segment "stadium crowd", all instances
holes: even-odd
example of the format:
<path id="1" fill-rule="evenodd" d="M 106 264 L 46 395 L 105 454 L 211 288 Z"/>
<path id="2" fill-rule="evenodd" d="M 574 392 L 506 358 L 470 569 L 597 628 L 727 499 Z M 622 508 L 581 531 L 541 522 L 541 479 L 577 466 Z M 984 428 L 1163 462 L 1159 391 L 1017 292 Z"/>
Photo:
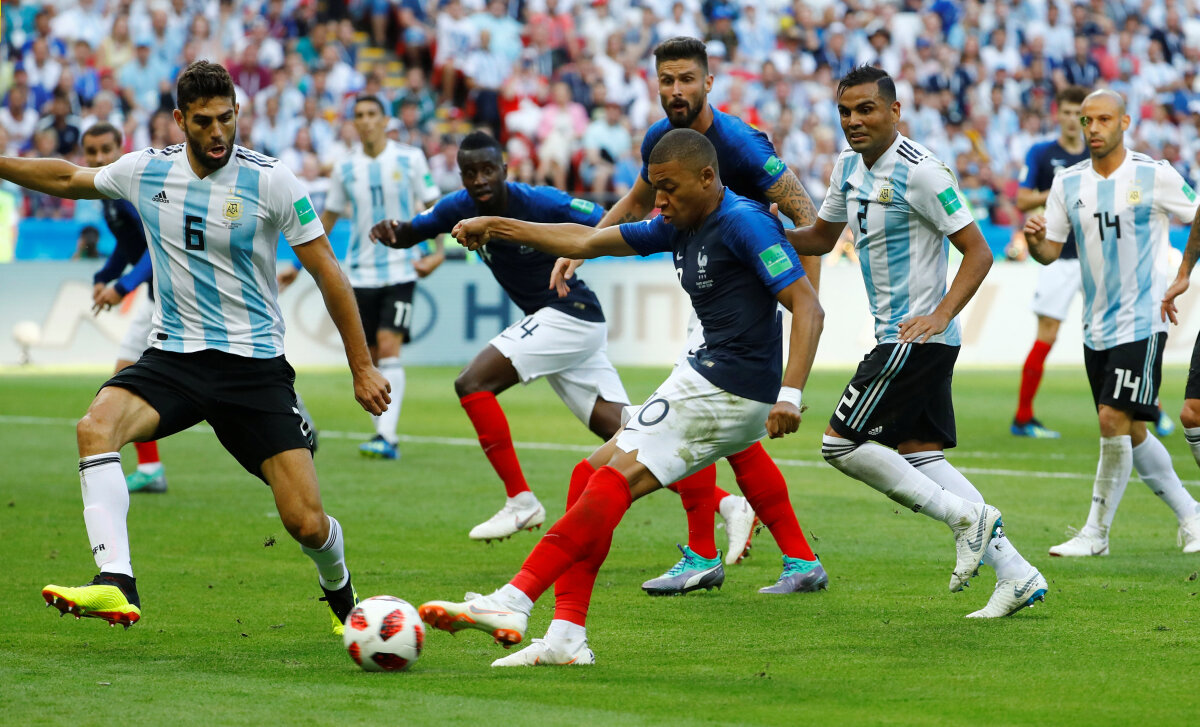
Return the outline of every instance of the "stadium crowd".
<path id="1" fill-rule="evenodd" d="M 1013 200 L 1026 149 L 1054 131 L 1054 90 L 1068 84 L 1111 87 L 1128 98 L 1134 148 L 1172 162 L 1191 183 L 1200 186 L 1200 3 L 1195 0 L 997 0 L 476 0 L 219 0 L 4 0 L 0 103 L 0 147 L 5 154 L 78 159 L 81 130 L 105 119 L 124 129 L 126 150 L 180 142 L 182 137 L 171 118 L 173 82 L 180 69 L 199 57 L 221 61 L 239 85 L 241 144 L 281 159 L 310 185 L 315 204 L 321 206 L 330 166 L 356 142 L 348 111 L 356 94 L 375 94 L 392 113 L 390 136 L 424 148 L 441 191 L 457 189 L 456 140 L 475 127 L 489 127 L 505 144 L 514 178 L 548 183 L 606 203 L 627 190 L 638 172 L 641 135 L 661 115 L 650 50 L 662 39 L 682 35 L 705 39 L 715 79 L 710 101 L 764 130 L 819 205 L 843 139 L 832 99 L 837 78 L 860 63 L 878 64 L 894 76 L 903 110 L 902 132 L 923 143 L 954 167 L 977 219 L 1007 226 L 1018 222 Z M 26 192 L 21 209 L 25 216 L 65 219 L 96 213 L 88 206 Z"/>

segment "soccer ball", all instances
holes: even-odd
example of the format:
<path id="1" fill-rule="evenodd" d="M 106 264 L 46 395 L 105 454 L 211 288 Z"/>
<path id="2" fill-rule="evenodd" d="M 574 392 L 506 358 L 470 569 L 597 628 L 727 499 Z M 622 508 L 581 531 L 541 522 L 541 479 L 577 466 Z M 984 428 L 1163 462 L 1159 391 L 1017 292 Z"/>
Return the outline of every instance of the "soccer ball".
<path id="1" fill-rule="evenodd" d="M 407 668 L 417 661 L 422 650 L 424 638 L 424 626 L 415 608 L 406 601 L 392 596 L 383 595 L 362 600 L 351 612 L 345 622 L 344 643 L 351 658 L 365 671 L 399 671 Z"/>

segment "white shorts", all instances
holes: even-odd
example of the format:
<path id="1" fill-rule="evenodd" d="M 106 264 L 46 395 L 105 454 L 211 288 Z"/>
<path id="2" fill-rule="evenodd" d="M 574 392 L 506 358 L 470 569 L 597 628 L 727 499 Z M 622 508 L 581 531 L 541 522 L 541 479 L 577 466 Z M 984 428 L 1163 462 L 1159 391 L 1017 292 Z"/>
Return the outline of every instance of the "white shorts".
<path id="1" fill-rule="evenodd" d="M 1035 314 L 1060 321 L 1064 320 L 1074 296 L 1081 290 L 1081 268 L 1078 258 L 1064 259 L 1060 258 L 1045 267 L 1040 271 L 1031 308 Z"/>
<path id="2" fill-rule="evenodd" d="M 628 404 L 629 400 L 616 370 L 607 357 L 607 325 L 602 322 L 584 321 L 552 308 L 542 308 L 504 330 L 489 342 L 512 363 L 524 385 L 544 376 L 554 391 L 580 421 L 587 425 L 598 397 L 618 404 Z"/>
<path id="3" fill-rule="evenodd" d="M 137 361 L 149 346 L 149 337 L 151 332 L 154 303 L 143 291 L 134 306 L 129 327 L 118 349 L 118 360 Z"/>
<path id="4" fill-rule="evenodd" d="M 640 407 L 630 407 L 626 426 L 615 443 L 624 452 L 638 451 L 637 459 L 665 486 L 706 467 L 721 458 L 741 452 L 766 435 L 765 423 L 773 405 L 740 397 L 719 388 L 700 375 L 689 363 L 675 368 L 665 382 Z"/>

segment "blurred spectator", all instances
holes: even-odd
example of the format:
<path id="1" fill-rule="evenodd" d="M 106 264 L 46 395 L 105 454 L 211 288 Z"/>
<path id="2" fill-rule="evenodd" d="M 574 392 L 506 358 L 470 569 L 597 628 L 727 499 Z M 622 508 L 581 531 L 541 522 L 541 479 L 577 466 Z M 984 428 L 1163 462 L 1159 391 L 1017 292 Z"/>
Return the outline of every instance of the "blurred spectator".
<path id="1" fill-rule="evenodd" d="M 406 84 L 404 88 L 397 96 L 392 106 L 392 115 L 399 116 L 401 105 L 406 101 L 410 101 L 417 107 L 419 126 L 424 127 L 432 123 L 436 115 L 437 103 L 434 92 L 428 86 L 424 71 L 419 67 L 410 67 L 406 74 Z"/>
<path id="2" fill-rule="evenodd" d="M 521 38 L 522 26 L 512 17 L 508 15 L 508 4 L 503 0 L 489 0 L 485 11 L 478 12 L 470 17 L 477 35 L 487 32 L 490 38 L 490 49 L 506 59 L 506 65 L 511 67 L 520 56 L 523 46 Z"/>
<path id="3" fill-rule="evenodd" d="M 462 74 L 462 65 L 475 41 L 475 26 L 467 16 L 461 0 L 448 0 L 437 16 L 437 44 L 434 66 L 435 77 L 440 80 L 441 96 L 442 102 L 460 104 L 461 100 L 458 96 L 460 89 L 459 81 Z"/>
<path id="4" fill-rule="evenodd" d="M 420 123 L 419 108 L 414 98 L 405 98 L 400 104 L 398 118 L 391 120 L 394 122 L 395 138 L 399 142 L 419 147 L 426 132 L 427 126 Z"/>
<path id="5" fill-rule="evenodd" d="M 26 190 L 24 194 L 24 207 L 23 216 L 42 219 L 70 220 L 74 212 L 74 201 L 32 191 Z M 58 139 L 53 127 L 34 132 L 32 155 L 39 158 L 53 158 L 57 156 Z"/>
<path id="6" fill-rule="evenodd" d="M 136 107 L 145 111 L 153 111 L 159 108 L 160 83 L 167 78 L 168 70 L 158 66 L 153 57 L 151 45 L 148 40 L 141 40 L 136 43 L 136 54 L 134 60 L 122 67 L 118 75 L 118 80 L 129 102 Z"/>
<path id="7" fill-rule="evenodd" d="M 631 136 L 623 121 L 623 110 L 618 103 L 611 101 L 606 103 L 602 114 L 587 126 L 582 139 L 582 144 L 585 154 L 580 169 L 582 180 L 595 198 L 606 198 L 610 182 L 615 172 L 617 160 L 630 148 Z"/>
<path id="8" fill-rule="evenodd" d="M 571 156 L 588 125 L 586 113 L 582 105 L 572 101 L 569 88 L 565 83 L 557 82 L 552 86 L 550 102 L 543 109 L 537 132 L 537 150 L 538 162 L 536 174 L 538 180 L 549 180 L 553 186 L 565 190 L 571 165 Z"/>
<path id="9" fill-rule="evenodd" d="M 658 22 L 657 31 L 659 38 L 666 39 L 677 37 L 690 37 L 702 39 L 704 34 L 697 20 L 695 12 L 689 13 L 686 8 L 684 2 L 678 0 L 672 4 L 669 15 Z"/>
<path id="10" fill-rule="evenodd" d="M 51 129 L 55 132 L 56 140 L 56 156 L 68 157 L 74 154 L 78 146 L 82 130 L 80 118 L 72 114 L 70 100 L 66 93 L 57 91 L 49 105 L 48 113 L 38 121 L 38 131 Z"/>
<path id="11" fill-rule="evenodd" d="M 62 69 L 61 64 L 51 57 L 48 43 L 45 38 L 36 38 L 32 43 L 30 51 L 23 60 L 22 67 L 26 73 L 35 108 L 40 110 L 50 98 L 54 88 L 57 86 Z"/>
<path id="12" fill-rule="evenodd" d="M 468 55 L 463 67 L 470 102 L 474 107 L 473 122 L 489 128 L 494 136 L 500 137 L 501 121 L 499 103 L 500 89 L 511 74 L 511 66 L 506 56 L 502 55 L 491 48 L 491 35 L 489 30 L 480 30 L 476 46 Z"/>
<path id="13" fill-rule="evenodd" d="M 0 126 L 4 127 L 10 139 L 10 145 L 20 149 L 25 148 L 32 140 L 32 136 L 38 125 L 38 116 L 29 103 L 29 93 L 27 87 L 23 85 L 15 85 L 9 90 L 7 102 L 0 110 Z"/>
<path id="14" fill-rule="evenodd" d="M 87 225 L 80 229 L 75 250 L 71 257 L 72 260 L 89 259 L 97 259 L 101 256 L 98 249 L 99 233 L 98 228 L 92 225 Z"/>
<path id="15" fill-rule="evenodd" d="M 130 31 L 128 15 L 120 14 L 113 21 L 110 33 L 101 40 L 98 49 L 98 62 L 101 68 L 113 70 L 122 68 L 134 60 L 135 56 L 135 49 Z"/>
<path id="16" fill-rule="evenodd" d="M 461 175 L 457 163 L 458 141 L 452 136 L 446 135 L 441 138 L 440 146 L 436 154 L 429 156 L 430 169 L 435 183 L 444 196 L 448 194 L 462 188 Z"/>

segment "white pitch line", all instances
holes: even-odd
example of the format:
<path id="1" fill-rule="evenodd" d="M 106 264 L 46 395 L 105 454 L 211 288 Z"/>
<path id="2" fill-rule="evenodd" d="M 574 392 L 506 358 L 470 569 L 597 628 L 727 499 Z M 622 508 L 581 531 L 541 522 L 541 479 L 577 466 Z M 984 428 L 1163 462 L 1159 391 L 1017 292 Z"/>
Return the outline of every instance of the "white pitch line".
<path id="1" fill-rule="evenodd" d="M 959 471 L 969 475 L 1074 480 L 1093 480 L 1095 475 L 1087 472 L 1062 472 L 966 467 L 958 467 Z M 399 441 L 406 443 L 475 448 L 479 446 L 478 440 L 474 438 L 442 437 L 410 435 L 399 435 Z M 0 425 L 75 425 L 78 420 L 73 418 L 0 415 Z M 523 442 L 515 441 L 513 446 L 519 449 L 587 453 L 595 451 L 595 446 L 577 445 L 543 442 Z M 324 439 L 367 441 L 374 435 L 366 433 L 329 430 L 318 430 L 319 437 Z M 803 468 L 824 468 L 828 466 L 822 459 L 789 459 L 775 459 L 779 465 Z M 955 451 L 950 458 L 967 456 L 1005 458 L 1011 458 L 1011 455 L 980 452 L 961 452 Z M 191 433 L 212 433 L 211 427 L 201 424 L 184 431 Z M 1200 485 L 1200 480 L 1184 480 L 1183 484 L 1194 487 Z"/>

